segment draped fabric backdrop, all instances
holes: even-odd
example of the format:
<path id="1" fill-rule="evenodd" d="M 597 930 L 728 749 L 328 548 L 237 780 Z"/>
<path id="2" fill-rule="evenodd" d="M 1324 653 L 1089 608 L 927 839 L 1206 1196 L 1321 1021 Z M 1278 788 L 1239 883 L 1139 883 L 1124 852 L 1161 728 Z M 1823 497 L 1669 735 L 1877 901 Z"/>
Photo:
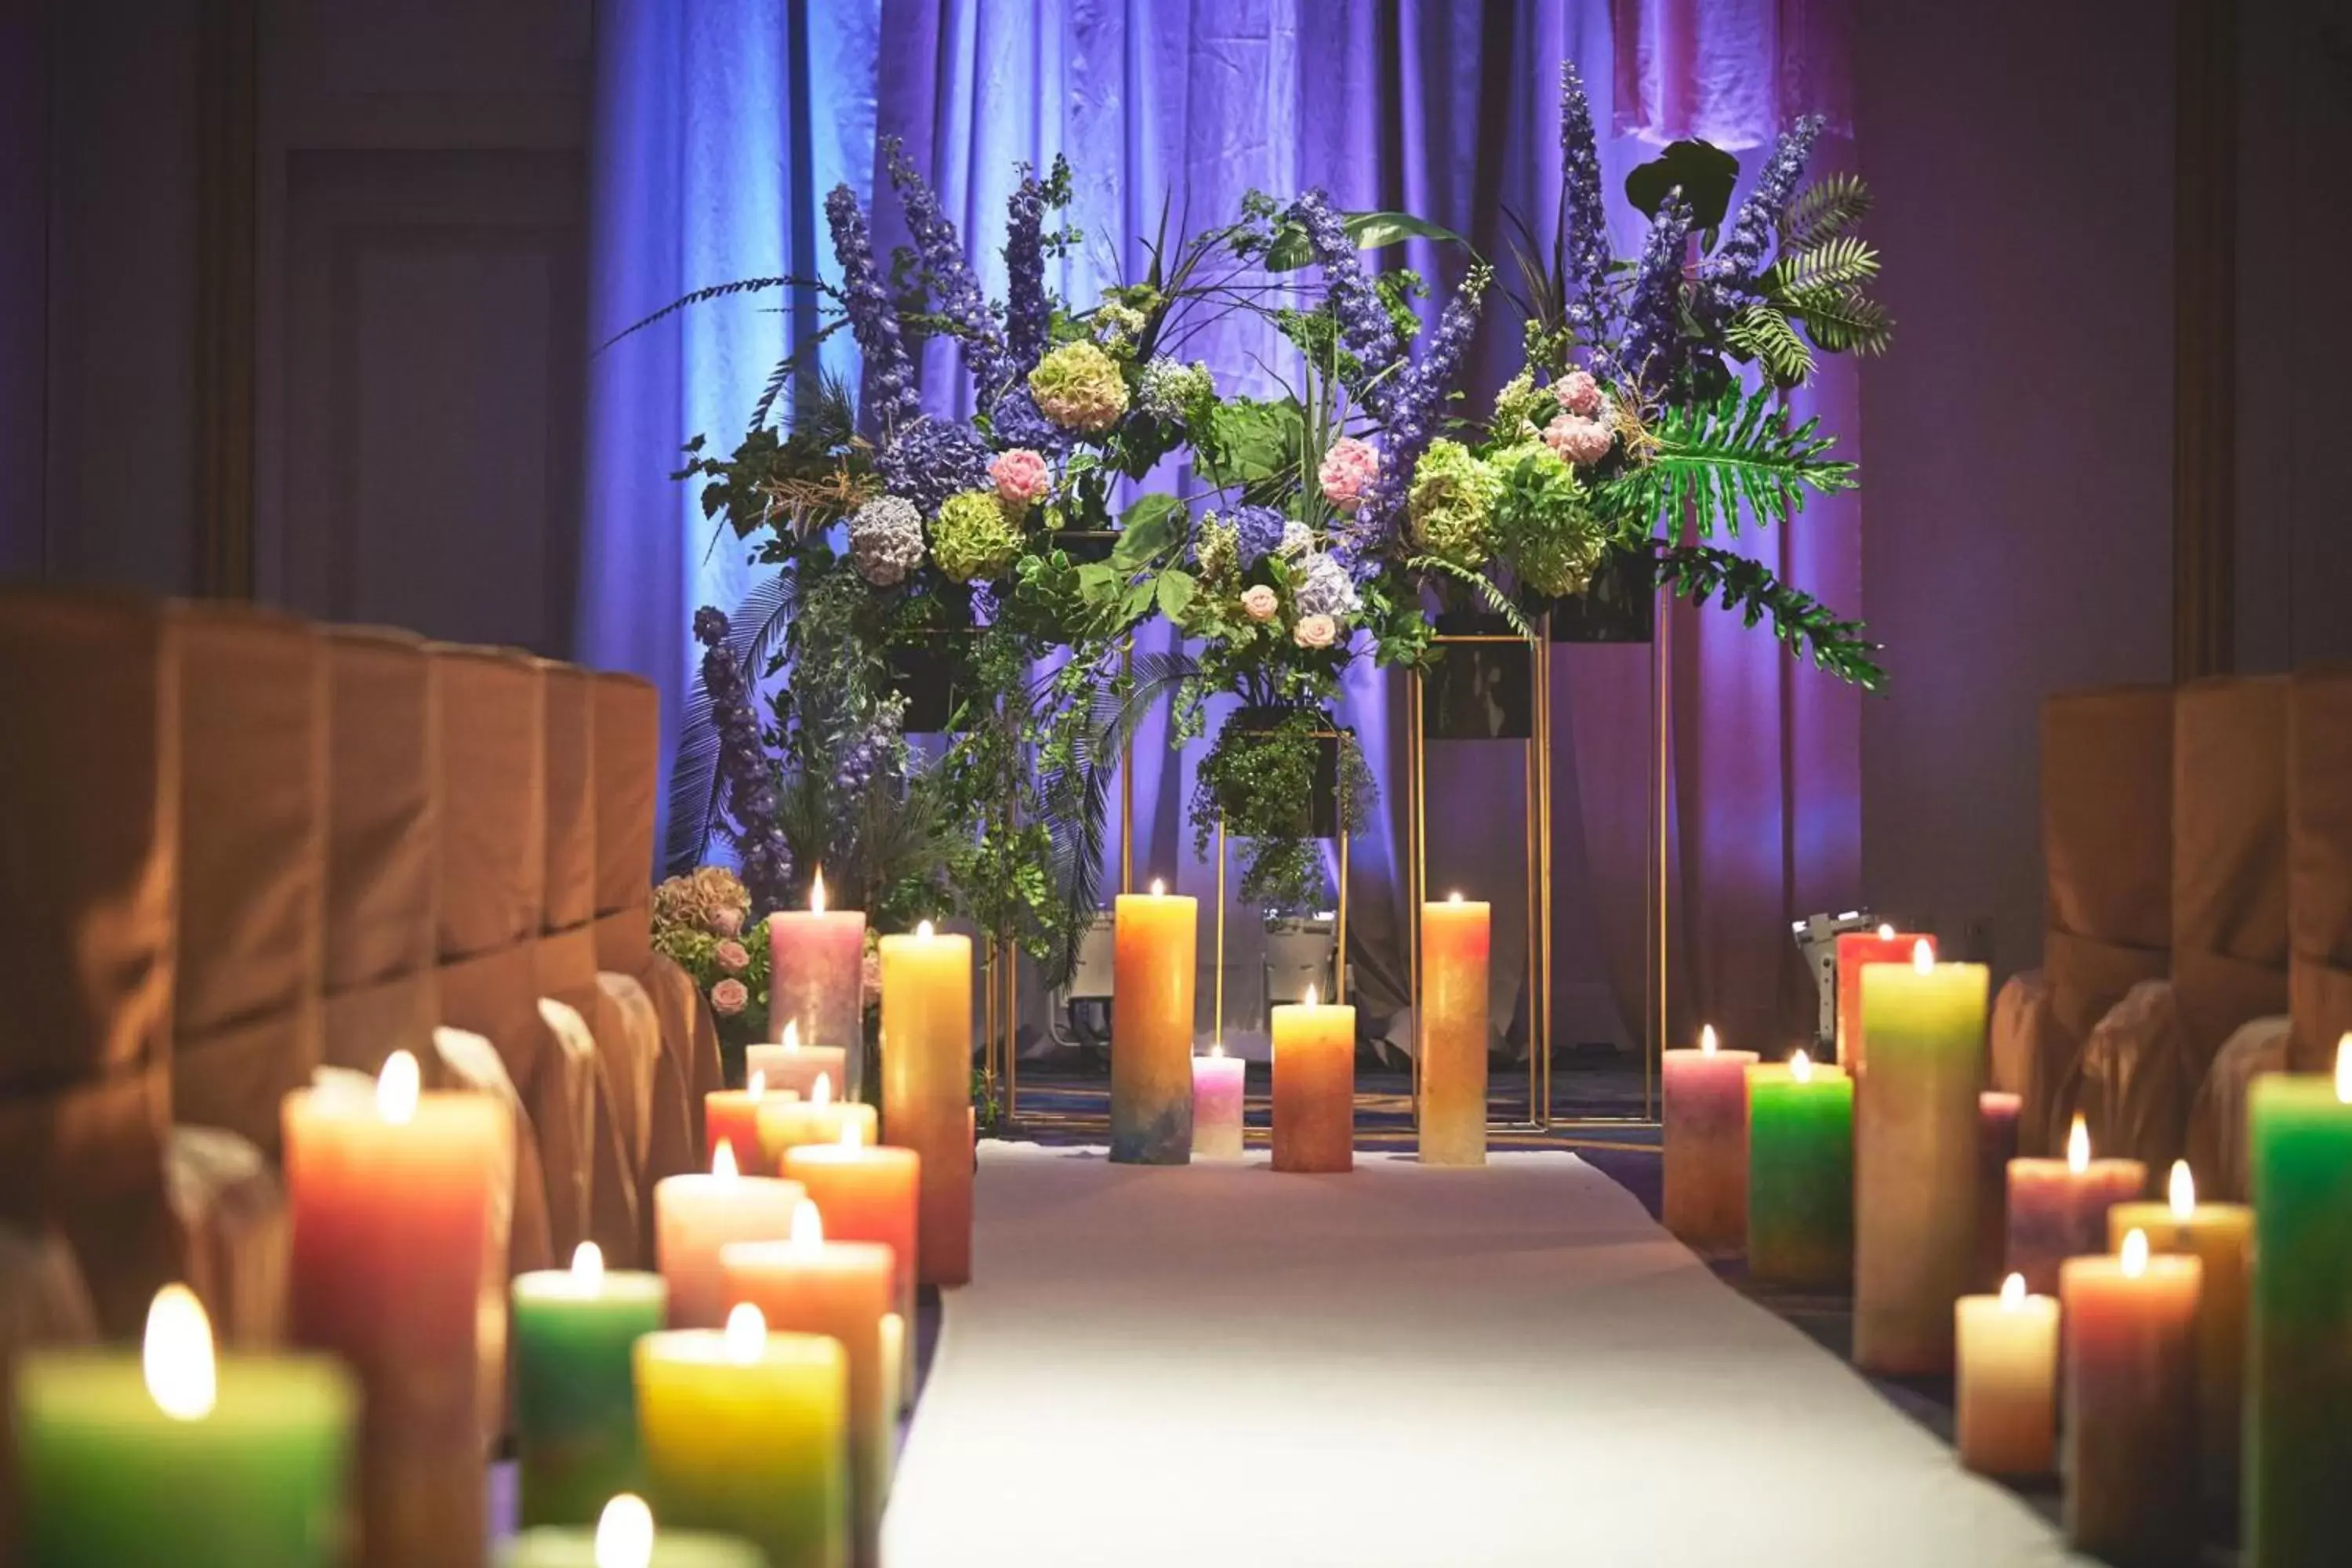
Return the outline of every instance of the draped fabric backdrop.
<path id="1" fill-rule="evenodd" d="M 1591 90 L 1621 253 L 1639 244 L 1639 222 L 1615 197 L 1625 171 L 1678 135 L 1751 149 L 1800 112 L 1825 109 L 1844 133 L 1842 36 L 1832 0 L 604 0 L 601 5 L 593 334 L 601 339 L 691 289 L 740 277 L 831 269 L 819 206 L 842 179 L 871 199 L 882 245 L 906 238 L 876 152 L 877 132 L 898 135 L 938 187 L 1001 297 L 1003 205 L 1020 163 L 1067 154 L 1078 177 L 1071 216 L 1088 236 L 1055 280 L 1075 302 L 1142 269 L 1165 205 L 1171 231 L 1224 221 L 1251 187 L 1284 195 L 1320 184 L 1346 208 L 1402 207 L 1454 228 L 1490 258 L 1507 255 L 1510 212 L 1545 230 L 1559 202 L 1558 62 L 1577 60 Z M 1859 900 L 1858 700 L 1729 617 L 1677 607 L 1662 625 L 1672 680 L 1670 1035 L 1684 1038 L 1706 1016 L 1746 1043 L 1790 1037 L 1810 1021 L 1810 987 L 1787 935 L 1790 920 Z M 670 727 L 693 676 L 688 619 L 699 603 L 731 606 L 748 583 L 741 552 L 667 477 L 678 443 L 698 431 L 730 445 L 793 323 L 768 295 L 703 306 L 608 349 L 596 360 L 583 626 L 591 659 L 644 672 L 662 687 Z M 1556 1041 L 1637 1038 L 1641 1025 L 1649 706 L 1646 657 L 1637 649 L 1555 650 Z M 1507 748 L 1471 742 L 1432 752 L 1433 885 L 1470 888 L 1496 903 L 1496 1017 L 1524 1027 L 1518 765 Z M 1364 668 L 1342 703 L 1381 785 L 1379 816 L 1355 844 L 1352 948 L 1362 1001 L 1410 1038 L 1403 1002 L 1402 683 Z M 1195 863 L 1183 817 L 1192 766 L 1154 730 L 1136 747 L 1136 874 L 1209 896 L 1214 868 Z M 1790 578 L 1842 607 L 1860 607 L 1858 507 L 1847 501 L 1811 507 L 1795 529 L 1746 541 Z M 1268 393 L 1281 347 L 1263 330 L 1226 322 L 1184 348 L 1216 367 L 1222 389 Z M 1465 387 L 1478 401 L 1515 366 L 1518 318 L 1496 294 Z M 1807 401 L 1850 440 L 1857 413 L 1852 368 L 1835 361 Z M 959 411 L 968 395 L 948 343 L 931 344 L 924 366 L 929 402 Z M 1461 251 L 1414 244 L 1401 258 L 1431 279 L 1433 310 L 1467 265 Z M 1255 974 L 1255 925 L 1236 908 L 1227 921 L 1235 974 Z M 1255 1010 L 1255 986 L 1233 983 L 1228 1017 Z M 1851 161 L 1844 140 L 1824 140 L 1820 162 Z"/>

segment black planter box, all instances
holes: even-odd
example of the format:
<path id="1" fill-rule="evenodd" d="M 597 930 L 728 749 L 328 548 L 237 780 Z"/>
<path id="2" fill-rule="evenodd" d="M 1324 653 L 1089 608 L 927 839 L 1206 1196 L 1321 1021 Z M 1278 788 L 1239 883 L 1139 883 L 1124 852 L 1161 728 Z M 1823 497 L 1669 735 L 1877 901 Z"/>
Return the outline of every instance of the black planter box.
<path id="1" fill-rule="evenodd" d="M 1585 595 L 1560 596 L 1549 604 L 1549 636 L 1552 642 L 1570 644 L 1647 644 L 1654 639 L 1657 598 L 1654 557 L 1645 551 L 1614 553 L 1602 563 Z"/>
<path id="2" fill-rule="evenodd" d="M 1313 786 L 1308 796 L 1298 803 L 1299 813 L 1290 830 L 1296 837 L 1332 839 L 1340 836 L 1340 817 L 1339 799 L 1342 735 L 1327 718 L 1318 717 L 1321 728 L 1316 738 L 1318 752 Z M 1276 730 L 1291 718 L 1295 710 L 1278 706 L 1250 706 L 1237 710 L 1227 722 L 1239 733 Z"/>
<path id="3" fill-rule="evenodd" d="M 1447 612 L 1436 617 L 1438 658 L 1421 677 L 1423 733 L 1432 740 L 1528 740 L 1535 733 L 1534 659 L 1544 655 L 1542 646 L 1521 637 L 1499 616 L 1474 612 Z"/>
<path id="4" fill-rule="evenodd" d="M 907 699 L 902 729 L 908 734 L 947 733 L 966 684 L 964 649 L 957 634 L 935 634 L 923 638 L 891 646 L 886 656 L 892 689 Z"/>
<path id="5" fill-rule="evenodd" d="M 1049 547 L 1064 551 L 1074 563 L 1081 564 L 1107 563 L 1110 560 L 1119 536 L 1114 530 L 1055 530 L 1047 533 Z"/>

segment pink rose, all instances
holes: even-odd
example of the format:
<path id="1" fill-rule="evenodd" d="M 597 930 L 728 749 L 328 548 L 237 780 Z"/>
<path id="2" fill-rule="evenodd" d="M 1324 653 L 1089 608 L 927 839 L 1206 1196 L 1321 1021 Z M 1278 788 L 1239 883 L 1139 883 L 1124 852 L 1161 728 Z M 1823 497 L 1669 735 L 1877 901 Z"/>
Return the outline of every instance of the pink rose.
<path id="1" fill-rule="evenodd" d="M 740 1014 L 750 1002 L 749 990 L 740 979 L 729 978 L 720 981 L 712 987 L 709 999 L 714 1011 L 723 1016 L 733 1016 Z"/>
<path id="2" fill-rule="evenodd" d="M 714 959 L 721 970 L 730 974 L 740 974 L 750 968 L 751 959 L 748 951 L 741 942 L 730 939 L 719 942 L 714 949 Z"/>
<path id="3" fill-rule="evenodd" d="M 870 948 L 865 952 L 862 969 L 862 985 L 865 1000 L 869 1004 L 878 1001 L 881 988 L 881 967 L 877 950 Z"/>
<path id="4" fill-rule="evenodd" d="M 731 938 L 740 934 L 744 916 L 742 910 L 727 906 L 722 906 L 712 910 L 707 918 L 707 923 L 712 934 L 724 938 Z"/>
<path id="5" fill-rule="evenodd" d="M 1301 618 L 1294 629 L 1294 639 L 1299 647 L 1313 649 L 1326 648 L 1333 645 L 1337 636 L 1337 623 L 1333 616 L 1327 615 L 1310 615 Z"/>
<path id="6" fill-rule="evenodd" d="M 1242 605 L 1251 619 L 1259 622 L 1268 621 L 1276 615 L 1278 605 L 1276 595 L 1271 587 L 1256 585 L 1244 590 L 1241 597 Z"/>
<path id="7" fill-rule="evenodd" d="M 1023 509 L 1044 499 L 1051 489 L 1051 475 L 1044 458 L 1033 449 L 1016 448 L 1000 454 L 990 463 L 990 473 L 1000 500 L 1014 509 Z"/>
<path id="8" fill-rule="evenodd" d="M 1341 512 L 1354 512 L 1360 505 L 1380 470 L 1379 452 L 1367 442 L 1352 437 L 1342 437 L 1334 443 L 1318 468 L 1318 479 L 1324 498 Z"/>
<path id="9" fill-rule="evenodd" d="M 1552 384 L 1552 389 L 1561 407 L 1568 412 L 1580 416 L 1590 417 L 1597 414 L 1601 406 L 1602 395 L 1596 379 L 1586 370 L 1577 369 Z"/>
<path id="10" fill-rule="evenodd" d="M 1608 454 L 1613 445 L 1614 432 L 1610 426 L 1597 421 L 1564 414 L 1553 420 L 1543 432 L 1543 439 L 1562 459 L 1570 463 L 1588 464 L 1597 462 Z"/>

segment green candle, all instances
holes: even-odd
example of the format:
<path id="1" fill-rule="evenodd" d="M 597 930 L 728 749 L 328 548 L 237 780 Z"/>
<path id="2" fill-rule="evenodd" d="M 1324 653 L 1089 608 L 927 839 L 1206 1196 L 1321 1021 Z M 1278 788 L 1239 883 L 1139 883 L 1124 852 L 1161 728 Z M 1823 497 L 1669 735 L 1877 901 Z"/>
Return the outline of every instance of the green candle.
<path id="1" fill-rule="evenodd" d="M 346 1373 L 326 1357 L 215 1357 L 202 1308 L 183 1286 L 161 1291 L 150 1314 L 145 1355 L 103 1351 L 37 1352 L 19 1362 L 14 1404 L 26 1568 L 330 1568 L 344 1560 L 350 1524 L 348 1486 L 357 1396 Z"/>
<path id="2" fill-rule="evenodd" d="M 754 1545 L 731 1536 L 656 1530 L 648 1505 L 632 1494 L 615 1495 L 603 1510 L 595 1530 L 541 1528 L 523 1531 L 502 1548 L 498 1558 L 499 1568 L 768 1568 L 767 1559 Z"/>
<path id="3" fill-rule="evenodd" d="M 1759 1283 L 1808 1290 L 1844 1290 L 1853 1281 L 1853 1084 L 1840 1067 L 1813 1065 L 1801 1050 L 1786 1064 L 1759 1065 L 1748 1068 L 1749 1177 L 1748 1215 L 1749 1275 Z"/>
<path id="4" fill-rule="evenodd" d="M 601 1254 L 592 1242 L 580 1247 L 571 1270 L 526 1273 L 513 1281 L 512 1321 L 515 1347 L 515 1408 L 520 1521 L 525 1526 L 590 1523 L 611 1499 L 641 1487 L 633 1354 L 637 1339 L 665 1328 L 667 1285 L 657 1273 L 603 1271 Z"/>
<path id="5" fill-rule="evenodd" d="M 2291 1568 L 2343 1562 L 2352 1548 L 2352 1036 L 2339 1046 L 2336 1075 L 2272 1075 L 2255 1079 L 2251 1091 L 2251 1184 L 2255 1222 L 2247 1393 L 2244 1510 L 2248 1568 Z"/>

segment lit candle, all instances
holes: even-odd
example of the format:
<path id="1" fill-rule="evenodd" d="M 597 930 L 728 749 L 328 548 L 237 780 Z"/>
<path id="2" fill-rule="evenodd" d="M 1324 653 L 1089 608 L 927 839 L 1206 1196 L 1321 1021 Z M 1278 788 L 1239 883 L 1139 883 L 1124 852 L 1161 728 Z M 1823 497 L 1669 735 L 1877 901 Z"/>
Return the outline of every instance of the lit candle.
<path id="1" fill-rule="evenodd" d="M 1761 1284 L 1804 1290 L 1843 1291 L 1853 1280 L 1853 1122 L 1854 1085 L 1843 1069 L 1831 1063 L 1816 1067 L 1801 1049 L 1785 1064 L 1760 1064 L 1748 1068 L 1749 1176 L 1748 1185 L 1747 1246 L 1750 1277 Z"/>
<path id="2" fill-rule="evenodd" d="M 844 1128 L 840 1141 L 831 1144 L 803 1144 L 784 1152 L 783 1174 L 799 1183 L 825 1216 L 827 1233 L 841 1239 L 878 1243 L 890 1247 L 894 1262 L 894 1301 L 897 1313 L 911 1321 L 915 1312 L 921 1159 L 912 1149 L 874 1145 L 855 1124 Z"/>
<path id="3" fill-rule="evenodd" d="M 1988 1290 L 2005 1275 L 2008 1165 L 2017 1157 L 2021 1095 L 1988 1089 L 1979 1095 L 1978 1182 L 1978 1254 L 1974 1280 Z"/>
<path id="4" fill-rule="evenodd" d="M 639 1339 L 635 1357 L 641 1436 L 650 1500 L 664 1518 L 689 1527 L 739 1536 L 764 1551 L 769 1568 L 843 1568 L 848 1560 L 847 1447 L 848 1370 L 844 1348 L 832 1338 L 804 1333 L 769 1333 L 759 1308 L 744 1302 L 733 1309 L 723 1330 L 676 1330 Z"/>
<path id="5" fill-rule="evenodd" d="M 362 1562 L 369 1568 L 405 1568 L 423 1562 L 454 1568 L 484 1561 L 488 1525 L 481 1419 L 500 1390 L 485 1386 L 485 1370 L 504 1363 L 507 1294 L 503 1240 L 492 1225 L 493 1206 L 506 1205 L 515 1168 L 510 1112 L 495 1099 L 466 1092 L 421 1093 L 416 1058 L 401 1050 L 387 1058 L 373 1096 L 324 1088 L 289 1094 L 282 1106 L 291 1239 L 289 1284 L 289 1330 L 295 1343 L 340 1355 L 354 1371 L 363 1393 L 361 1466 Z"/>
<path id="6" fill-rule="evenodd" d="M 830 1071 L 847 1100 L 863 1099 L 865 914 L 858 910 L 828 910 L 822 869 L 814 876 L 807 911 L 781 910 L 768 915 L 770 954 L 770 1008 L 767 1032 L 772 1042 L 798 1038 L 815 1047 L 841 1054 L 845 1061 L 811 1069 Z M 806 1089 L 792 1079 L 771 1079 L 780 1088 Z"/>
<path id="7" fill-rule="evenodd" d="M 1306 1003 L 1271 1007 L 1272 1095 L 1272 1165 L 1276 1171 L 1305 1173 L 1347 1172 L 1352 1170 L 1355 1031 L 1355 1008 L 1346 1005 L 1321 1005 L 1310 986 Z"/>
<path id="8" fill-rule="evenodd" d="M 913 1387 L 912 1349 L 908 1342 L 906 1329 L 908 1318 L 897 1311 L 885 1315 L 882 1324 L 883 1359 L 888 1388 L 887 1409 L 901 1414 L 911 1405 Z"/>
<path id="9" fill-rule="evenodd" d="M 2292 1568 L 2338 1563 L 2352 1535 L 2352 1035 L 2339 1044 L 2333 1080 L 2324 1075 L 2265 1075 L 2252 1081 L 2250 1108 L 2250 1180 L 2256 1235 L 2248 1358 L 2247 1440 L 2243 1500 L 2249 1568 Z"/>
<path id="10" fill-rule="evenodd" d="M 2056 1384 L 2060 1319 L 2058 1300 L 2047 1295 L 2029 1295 L 2023 1275 L 2011 1274 L 1997 1295 L 1963 1296 L 1956 1305 L 1957 1356 L 1957 1447 L 1961 1465 L 1979 1474 L 2034 1478 L 2053 1469 L 2056 1432 Z"/>
<path id="11" fill-rule="evenodd" d="M 973 1109 L 971 1105 L 971 952 L 968 937 L 936 933 L 927 921 L 912 934 L 880 938 L 883 1129 L 889 1142 L 919 1152 L 921 1189 L 918 1276 L 921 1283 L 960 1286 L 971 1278 Z"/>
<path id="12" fill-rule="evenodd" d="M 2007 1268 L 2025 1275 L 2030 1288 L 2046 1291 L 2056 1288 L 2060 1263 L 2067 1258 L 2108 1250 L 2108 1210 L 2141 1195 L 2147 1188 L 2147 1169 L 2141 1161 L 2093 1158 L 2085 1121 L 2078 1114 L 2074 1121 L 2065 1159 L 2019 1158 L 2009 1163 L 2007 1190 Z"/>
<path id="13" fill-rule="evenodd" d="M 742 1175 L 737 1169 L 730 1145 L 722 1142 L 715 1149 L 710 1174 L 688 1173 L 663 1178 L 655 1186 L 656 1260 L 668 1287 L 670 1324 L 679 1329 L 714 1328 L 725 1321 L 727 1305 L 719 1249 L 730 1242 L 781 1239 L 789 1237 L 793 1215 L 804 1193 L 797 1183 L 772 1177 Z"/>
<path id="14" fill-rule="evenodd" d="M 820 1073 L 813 1082 L 805 1099 L 764 1101 L 757 1110 L 756 1134 L 761 1170 L 779 1171 L 788 1150 L 809 1143 L 839 1143 L 845 1128 L 856 1126 L 860 1143 L 877 1142 L 877 1119 L 874 1106 L 836 1099 L 830 1077 Z"/>
<path id="15" fill-rule="evenodd" d="M 607 1499 L 640 1485 L 632 1361 L 635 1340 L 665 1327 L 667 1289 L 659 1274 L 606 1270 L 595 1243 L 581 1243 L 569 1270 L 529 1272 L 513 1280 L 515 1428 L 520 1521 L 522 1525 L 584 1525 L 596 1518 Z"/>
<path id="16" fill-rule="evenodd" d="M 1192 1139 L 1192 1043 L 1193 1037 L 1198 900 L 1189 896 L 1167 894 L 1157 880 L 1148 894 L 1119 894 L 1115 900 L 1115 948 L 1111 1030 L 1110 1160 L 1118 1163 L 1181 1164 L 1189 1161 Z"/>
<path id="17" fill-rule="evenodd" d="M 881 1322 L 893 1307 L 893 1256 L 887 1245 L 828 1238 L 818 1205 L 803 1200 L 797 1209 L 792 1238 L 786 1241 L 735 1244 L 721 1249 L 730 1300 L 757 1306 L 772 1329 L 828 1336 L 843 1346 L 848 1367 L 850 1476 L 856 1562 L 868 1564 L 878 1563 L 880 1526 L 896 1411 L 889 1407 Z"/>
<path id="18" fill-rule="evenodd" d="M 1202 1161 L 1234 1162 L 1244 1158 L 1244 1121 L 1246 1064 L 1242 1058 L 1224 1055 L 1222 1046 L 1213 1046 L 1209 1053 L 1192 1058 L 1192 1158 Z"/>
<path id="19" fill-rule="evenodd" d="M 331 1568 L 341 1563 L 347 1534 L 347 1489 L 358 1393 L 337 1363 L 325 1356 L 215 1357 L 205 1310 L 191 1290 L 174 1284 L 156 1295 L 148 1316 L 143 1352 L 89 1350 L 28 1351 L 16 1365 L 15 1388 L 16 1476 L 26 1568 Z"/>
<path id="20" fill-rule="evenodd" d="M 1910 960 L 1917 944 L 1926 943 L 1931 956 L 1937 952 L 1935 938 L 1930 934 L 1897 931 L 1891 924 L 1881 924 L 1874 932 L 1841 933 L 1834 942 L 1837 981 L 1836 1047 L 1838 1062 L 1857 1080 L 1862 1077 L 1868 1047 L 1861 1012 L 1861 975 L 1864 967 L 1875 963 L 1902 963 Z"/>
<path id="21" fill-rule="evenodd" d="M 2201 1264 L 2193 1257 L 2151 1257 L 2145 1234 L 2126 1234 L 2118 1256 L 2071 1257 L 2061 1264 L 2066 1397 L 2064 1515 L 2069 1540 L 2074 1547 L 2114 1562 L 2143 1564 L 2195 1563 L 2199 1555 L 2200 1443 L 2198 1436 L 2196 1317 Z"/>
<path id="22" fill-rule="evenodd" d="M 786 1020 L 780 1043 L 751 1044 L 746 1047 L 746 1073 L 759 1073 L 772 1096 L 785 1092 L 803 1100 L 811 1097 L 816 1079 L 823 1076 L 837 1086 L 847 1082 L 846 1051 L 844 1047 L 803 1044 L 801 1027 L 796 1020 Z"/>
<path id="23" fill-rule="evenodd" d="M 1948 1373 L 1954 1362 L 1955 1303 L 1969 1289 L 1978 1249 L 1977 1163 L 1989 975 L 1980 964 L 1937 964 L 1925 942 L 1915 944 L 1910 964 L 1867 964 L 1861 973 L 1862 1017 L 1869 1040 L 1869 1071 L 1857 1105 L 1854 1358 L 1867 1371 L 1902 1375 Z"/>
<path id="24" fill-rule="evenodd" d="M 798 1092 L 787 1089 L 772 1095 L 767 1092 L 767 1079 L 764 1070 L 751 1070 L 746 1089 L 709 1090 L 705 1094 L 706 1134 L 705 1147 L 714 1152 L 722 1142 L 729 1147 L 739 1170 L 771 1173 L 776 1168 L 774 1159 L 763 1157 L 759 1132 L 761 1106 L 772 1100 L 780 1105 L 799 1100 Z"/>
<path id="25" fill-rule="evenodd" d="M 1420 1099 L 1418 1109 L 1419 1157 L 1424 1164 L 1483 1165 L 1486 1158 L 1489 905 L 1464 900 L 1457 892 L 1442 903 L 1424 903 L 1422 911 L 1419 1011 Z"/>
<path id="26" fill-rule="evenodd" d="M 1693 1248 L 1737 1250 L 1747 1236 L 1748 1129 L 1748 1070 L 1760 1060 L 1756 1051 L 1722 1050 L 1712 1025 L 1702 1027 L 1700 1047 L 1663 1052 L 1664 1171 L 1663 1219 L 1667 1229 Z"/>
<path id="27" fill-rule="evenodd" d="M 499 1568 L 764 1568 L 765 1559 L 755 1546 L 731 1537 L 667 1530 L 656 1531 L 651 1510 L 640 1497 L 624 1493 L 608 1500 L 593 1532 L 583 1528 L 539 1528 L 523 1531 L 506 1545 L 499 1558 Z"/>
<path id="28" fill-rule="evenodd" d="M 2186 1161 L 2176 1161 L 2169 1175 L 2167 1201 L 2118 1203 L 2107 1214 L 2109 1245 L 2117 1251 L 2131 1230 L 2142 1231 L 2155 1254 L 2194 1256 L 2202 1265 L 2198 1317 L 2199 1418 L 2206 1478 L 2210 1494 L 2226 1497 L 2234 1482 L 2243 1426 L 2242 1379 L 2252 1214 L 2244 1205 L 2198 1202 L 2193 1176 Z"/>

